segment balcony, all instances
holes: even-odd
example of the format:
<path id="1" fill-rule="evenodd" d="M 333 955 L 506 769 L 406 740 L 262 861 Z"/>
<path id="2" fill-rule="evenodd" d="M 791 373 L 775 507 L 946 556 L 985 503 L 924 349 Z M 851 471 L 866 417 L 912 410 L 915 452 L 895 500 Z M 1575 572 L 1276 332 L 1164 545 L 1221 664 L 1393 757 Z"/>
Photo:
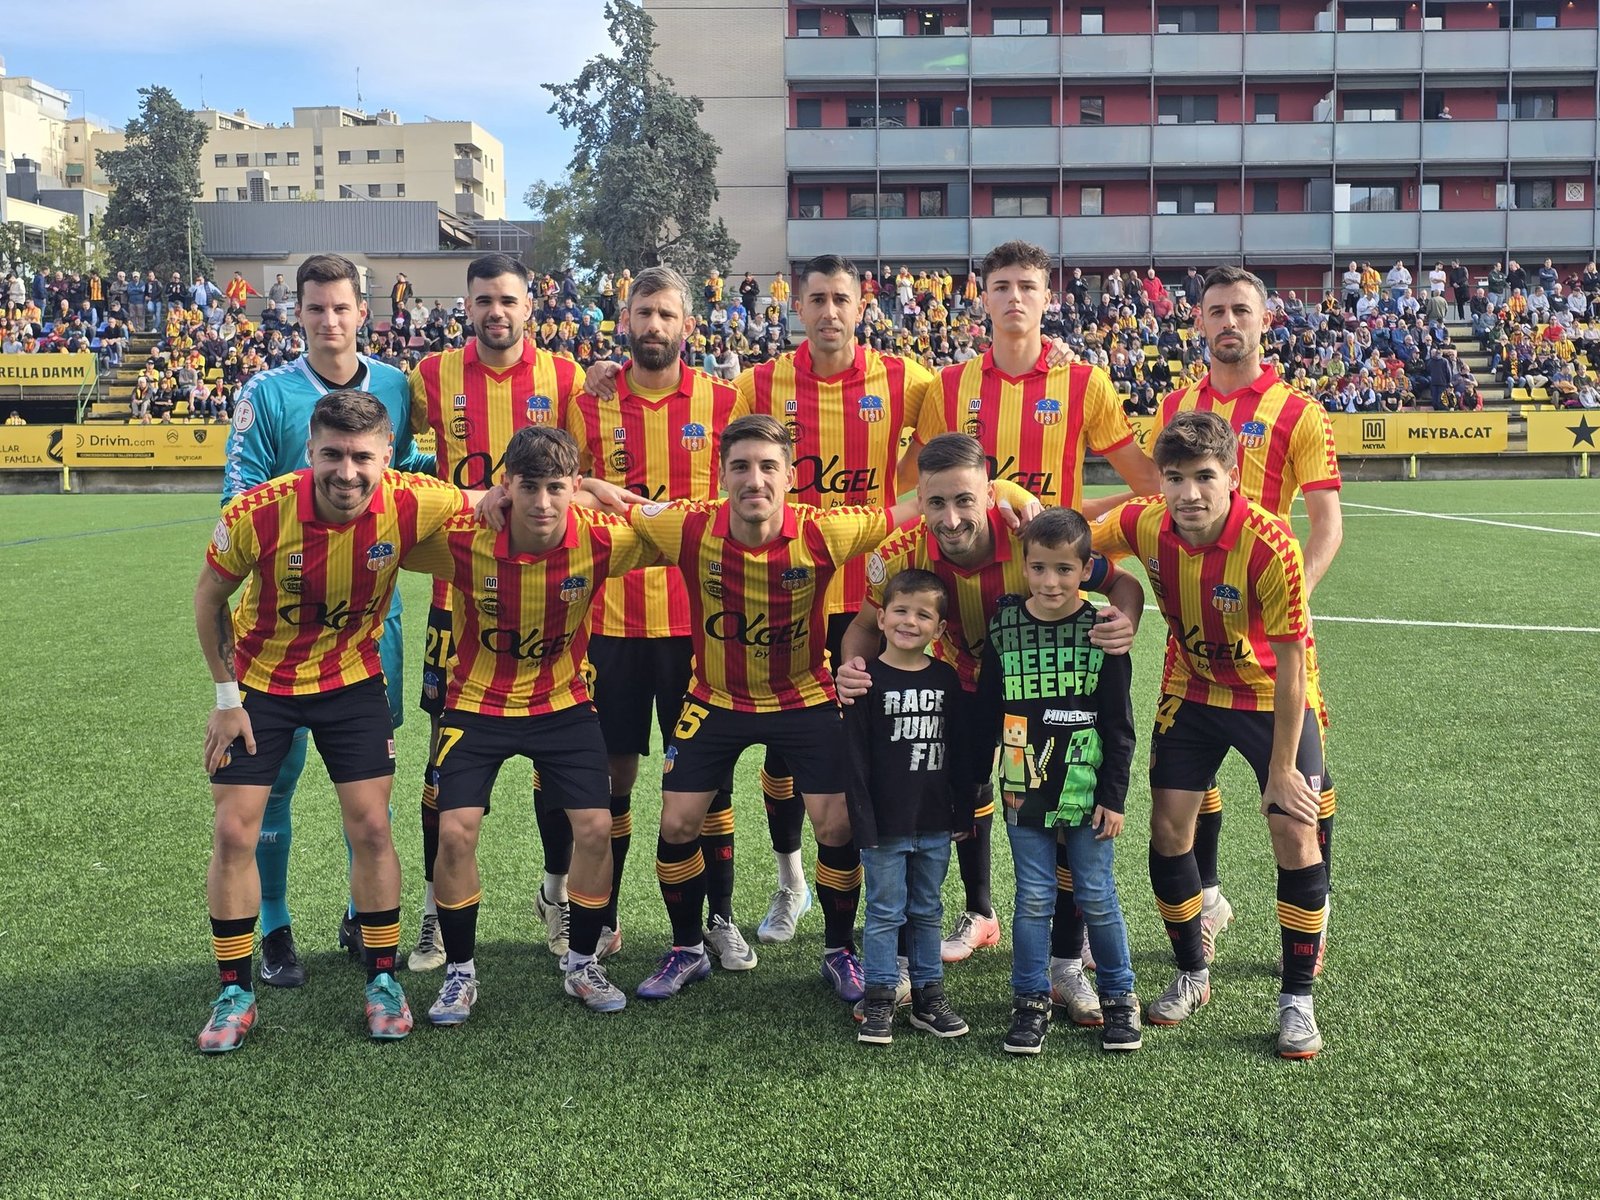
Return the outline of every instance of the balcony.
<path id="1" fill-rule="evenodd" d="M 1509 121 L 1431 121 L 1422 125 L 1422 156 L 1427 162 L 1448 161 L 1467 162 L 1504 159 L 1507 153 Z"/>
<path id="2" fill-rule="evenodd" d="M 1241 72 L 1243 59 L 1241 34 L 1220 34 L 1159 35 L 1154 38 L 1153 65 L 1155 73 L 1160 76 L 1236 76 Z"/>
<path id="3" fill-rule="evenodd" d="M 1243 70 L 1253 75 L 1324 75 L 1332 73 L 1334 65 L 1334 34 L 1330 32 L 1303 32 L 1299 33 L 1244 34 Z"/>
<path id="4" fill-rule="evenodd" d="M 835 254 L 868 260 L 877 256 L 877 221 L 870 219 L 791 220 L 787 224 L 787 246 L 789 259 L 804 260 L 824 254 Z"/>
<path id="5" fill-rule="evenodd" d="M 991 248 L 1011 240 L 1022 240 L 1040 246 L 1053 256 L 1062 253 L 1059 219 L 1054 217 L 983 217 L 972 220 L 972 252 L 975 256 L 984 254 Z"/>
<path id="6" fill-rule="evenodd" d="M 1594 158 L 1596 150 L 1596 123 L 1591 120 L 1520 120 L 1510 124 L 1509 138 L 1511 157 L 1515 160 L 1579 161 Z"/>
<path id="7" fill-rule="evenodd" d="M 1062 253 L 1075 264 L 1088 261 L 1123 262 L 1147 259 L 1150 253 L 1150 218 L 1142 215 L 1132 216 L 1107 216 L 1067 217 L 1062 220 Z"/>
<path id="8" fill-rule="evenodd" d="M 1473 71 L 1480 72 L 1504 72 L 1508 67 L 1510 39 L 1508 31 L 1489 29 L 1485 30 L 1432 30 L 1425 33 L 1423 39 L 1423 66 L 1428 73 Z"/>
<path id="9" fill-rule="evenodd" d="M 1245 214 L 1243 218 L 1243 249 L 1246 256 L 1262 257 L 1298 254 L 1325 256 L 1330 252 L 1332 233 L 1332 213 Z"/>
<path id="10" fill-rule="evenodd" d="M 456 181 L 483 184 L 485 179 L 483 163 L 478 159 L 467 157 L 459 157 L 454 160 L 454 177 Z"/>
<path id="11" fill-rule="evenodd" d="M 1335 69 L 1341 73 L 1406 73 L 1419 71 L 1422 60 L 1422 33 L 1413 31 L 1391 31 L 1376 32 L 1340 32 L 1335 35 Z"/>
<path id="12" fill-rule="evenodd" d="M 1061 130 L 1061 161 L 1067 168 L 1089 168 L 1123 166 L 1147 166 L 1150 160 L 1151 128 L 1147 126 L 1069 126 Z"/>
<path id="13" fill-rule="evenodd" d="M 878 162 L 883 169 L 967 167 L 969 130 L 962 128 L 930 127 L 926 128 L 883 128 L 878 130 Z M 977 131 L 972 131 L 975 140 Z"/>
<path id="14" fill-rule="evenodd" d="M 1240 217 L 1235 214 L 1156 215 L 1153 219 L 1153 251 L 1156 256 L 1181 256 L 1186 258 L 1210 256 L 1238 258 L 1240 251 Z"/>
<path id="15" fill-rule="evenodd" d="M 972 130 L 972 162 L 974 167 L 1056 168 L 1060 165 L 1061 139 L 1057 126 L 1044 127 L 1002 127 L 976 128 Z"/>
<path id="16" fill-rule="evenodd" d="M 1061 39 L 1053 36 L 998 36 L 972 38 L 972 75 L 977 78 L 1008 78 L 1038 77 L 1057 78 L 1060 73 Z"/>
<path id="17" fill-rule="evenodd" d="M 1432 211 L 1421 213 L 1420 232 L 1421 246 L 1430 254 L 1492 252 L 1501 253 L 1506 247 L 1506 212 L 1490 211 L 1460 212 Z"/>
<path id="18" fill-rule="evenodd" d="M 1173 124 L 1156 126 L 1153 131 L 1152 162 L 1165 165 L 1199 165 L 1238 164 L 1242 157 L 1242 125 Z"/>
<path id="19" fill-rule="evenodd" d="M 1590 208 L 1516 211 L 1508 212 L 1508 239 L 1513 257 L 1521 252 L 1525 258 L 1536 260 L 1542 252 L 1581 251 L 1586 258 L 1596 245 L 1596 213 Z"/>
<path id="20" fill-rule="evenodd" d="M 878 225 L 878 255 L 882 257 L 905 258 L 965 258 L 969 256 L 967 218 L 902 218 L 879 220 Z"/>
<path id="21" fill-rule="evenodd" d="M 454 212 L 457 216 L 469 219 L 483 219 L 486 213 L 483 196 L 468 192 L 455 192 Z"/>
<path id="22" fill-rule="evenodd" d="M 1335 126 L 1328 122 L 1251 124 L 1243 127 L 1244 161 L 1254 164 L 1327 164 L 1332 156 Z"/>
<path id="23" fill-rule="evenodd" d="M 877 39 L 877 70 L 880 77 L 886 79 L 911 78 L 966 78 L 969 72 L 970 60 L 970 38 L 962 36 L 914 36 Z"/>
<path id="24" fill-rule="evenodd" d="M 1337 255 L 1378 255 L 1394 253 L 1398 258 L 1414 255 L 1419 247 L 1419 213 L 1414 212 L 1332 213 L 1334 249 Z"/>
<path id="25" fill-rule="evenodd" d="M 1593 28 L 1552 30 L 1514 30 L 1511 36 L 1511 66 L 1514 70 L 1546 74 L 1559 71 L 1580 72 L 1592 77 L 1597 69 L 1597 38 L 1600 32 Z"/>
<path id="26" fill-rule="evenodd" d="M 1082 35 L 1062 37 L 1062 73 L 1069 76 L 1096 78 L 1150 75 L 1152 64 L 1151 36 L 1147 35 Z"/>
<path id="27" fill-rule="evenodd" d="M 790 170 L 823 170 L 874 169 L 877 161 L 877 129 L 806 129 L 785 131 L 785 163 Z"/>
<path id="28" fill-rule="evenodd" d="M 1420 157 L 1420 124 L 1412 122 L 1340 122 L 1334 126 L 1335 159 L 1342 165 L 1350 163 L 1399 162 L 1416 163 Z"/>
<path id="29" fill-rule="evenodd" d="M 785 77 L 792 81 L 800 81 L 871 78 L 874 73 L 876 38 L 791 38 L 784 41 Z"/>

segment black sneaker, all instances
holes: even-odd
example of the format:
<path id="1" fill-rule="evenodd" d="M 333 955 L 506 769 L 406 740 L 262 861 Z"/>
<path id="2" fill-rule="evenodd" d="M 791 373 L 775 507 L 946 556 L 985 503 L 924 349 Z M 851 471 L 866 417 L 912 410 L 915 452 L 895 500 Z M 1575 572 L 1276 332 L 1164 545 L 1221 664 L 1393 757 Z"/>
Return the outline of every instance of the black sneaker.
<path id="1" fill-rule="evenodd" d="M 1142 1046 L 1140 1003 L 1137 994 L 1125 993 L 1103 999 L 1104 1026 L 1102 1037 L 1102 1048 L 1106 1051 L 1137 1051 Z"/>
<path id="2" fill-rule="evenodd" d="M 291 928 L 286 925 L 269 933 L 261 942 L 261 955 L 260 978 L 263 983 L 271 986 L 285 988 L 299 988 L 307 982 L 306 970 L 298 954 Z"/>
<path id="3" fill-rule="evenodd" d="M 858 1042 L 883 1045 L 893 1043 L 892 1027 L 895 1004 L 895 987 L 869 986 L 866 990 L 862 1003 L 862 1020 L 857 1033 Z"/>
<path id="4" fill-rule="evenodd" d="M 969 1030 L 967 1022 L 953 1011 L 946 998 L 942 983 L 934 982 L 923 987 L 912 989 L 910 1024 L 915 1028 L 942 1038 L 951 1038 L 965 1035 Z"/>
<path id="5" fill-rule="evenodd" d="M 1004 1050 L 1010 1054 L 1040 1054 L 1049 1027 L 1051 1002 L 1048 994 L 1014 996 L 1011 1027 L 1004 1040 Z"/>
<path id="6" fill-rule="evenodd" d="M 360 926 L 356 919 L 346 914 L 341 919 L 338 940 L 339 947 L 347 951 L 351 958 L 360 959 L 363 955 L 363 946 Z"/>

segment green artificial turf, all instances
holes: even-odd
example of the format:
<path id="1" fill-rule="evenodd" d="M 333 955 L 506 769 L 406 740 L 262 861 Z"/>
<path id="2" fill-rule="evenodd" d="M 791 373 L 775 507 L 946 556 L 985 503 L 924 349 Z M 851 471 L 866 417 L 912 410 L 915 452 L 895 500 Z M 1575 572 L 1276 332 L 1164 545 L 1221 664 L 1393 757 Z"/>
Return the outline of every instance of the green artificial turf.
<path id="1" fill-rule="evenodd" d="M 192 1046 L 216 987 L 203 899 L 210 805 L 199 749 L 212 689 L 195 643 L 189 598 L 217 507 L 207 496 L 0 497 L 0 603 L 5 639 L 0 731 L 0 1196 L 665 1196 L 1592 1197 L 1600 1193 L 1595 916 L 1600 810 L 1593 797 L 1600 660 L 1600 484 L 1562 481 L 1348 485 L 1345 548 L 1312 602 L 1317 616 L 1582 627 L 1569 633 L 1322 621 L 1317 632 L 1334 716 L 1328 762 L 1339 791 L 1330 964 L 1316 994 L 1327 1051 L 1307 1065 L 1275 1059 L 1273 868 L 1251 781 L 1235 761 L 1224 772 L 1223 880 L 1239 920 L 1220 941 L 1210 1005 L 1180 1029 L 1148 1031 L 1140 1054 L 1104 1056 L 1094 1035 L 1058 1024 L 1039 1059 L 1016 1062 L 999 1049 L 1009 1002 L 1009 942 L 949 971 L 948 992 L 973 1034 L 941 1043 L 900 1026 L 892 1048 L 858 1047 L 848 1015 L 816 977 L 822 922 L 813 912 L 791 946 L 763 947 L 754 973 L 718 975 L 668 1003 L 597 1017 L 565 997 L 530 910 L 541 864 L 522 762 L 505 769 L 484 834 L 479 1007 L 468 1026 L 380 1046 L 363 1037 L 360 970 L 332 950 L 346 866 L 333 794 L 314 754 L 297 798 L 290 899 L 312 980 L 297 994 L 261 989 L 261 1019 L 243 1050 L 215 1061 Z M 642 770 L 620 919 L 627 942 L 611 973 L 629 992 L 651 969 L 668 931 L 652 870 L 658 759 Z M 1154 997 L 1172 969 L 1146 876 L 1148 791 L 1137 769 L 1117 867 L 1141 994 Z M 416 808 L 427 726 L 413 708 L 399 737 L 395 832 L 405 876 L 403 942 L 414 939 L 422 887 Z M 774 881 L 752 751 L 739 770 L 737 914 L 751 938 Z M 1160 662 L 1160 621 L 1149 617 L 1134 651 L 1140 737 L 1148 732 Z M 427 590 L 407 579 L 408 703 L 414 704 Z M 1008 926 L 1011 876 L 1003 831 L 995 843 L 996 901 Z M 440 979 L 401 976 L 420 1018 Z M 1382 508 L 1476 515 L 1470 523 L 1395 515 Z M 961 905 L 953 866 L 946 910 Z"/>

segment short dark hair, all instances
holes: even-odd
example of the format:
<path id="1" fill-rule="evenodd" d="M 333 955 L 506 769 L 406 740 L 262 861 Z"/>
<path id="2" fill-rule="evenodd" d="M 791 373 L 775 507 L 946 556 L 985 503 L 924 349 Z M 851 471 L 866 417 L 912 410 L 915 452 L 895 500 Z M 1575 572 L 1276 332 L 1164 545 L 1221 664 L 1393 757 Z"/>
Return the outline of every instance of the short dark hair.
<path id="1" fill-rule="evenodd" d="M 1216 458 L 1228 469 L 1237 465 L 1237 438 L 1228 422 L 1214 411 L 1190 410 L 1177 414 L 1157 437 L 1152 449 L 1152 458 L 1159 470 L 1209 457 Z"/>
<path id="2" fill-rule="evenodd" d="M 310 420 L 310 432 L 313 436 L 320 429 L 324 429 L 356 434 L 379 432 L 392 435 L 393 425 L 388 411 L 382 402 L 371 393 L 355 389 L 343 389 L 325 394 L 316 402 Z"/>
<path id="3" fill-rule="evenodd" d="M 898 596 L 928 593 L 936 596 L 935 607 L 938 615 L 942 620 L 947 615 L 949 594 L 947 586 L 941 578 L 928 570 L 909 568 L 899 572 L 890 579 L 883 592 L 880 608 L 886 609 Z"/>
<path id="4" fill-rule="evenodd" d="M 975 438 L 967 434 L 950 432 L 938 435 L 931 439 L 918 453 L 917 466 L 920 474 L 925 475 L 940 471 L 961 468 L 975 468 L 988 473 L 988 462 L 981 445 Z"/>
<path id="5" fill-rule="evenodd" d="M 1091 533 L 1087 522 L 1081 513 L 1070 507 L 1054 507 L 1045 509 L 1027 523 L 1020 535 L 1025 554 L 1035 546 L 1048 549 L 1068 548 L 1086 562 L 1091 553 Z"/>
<path id="6" fill-rule="evenodd" d="M 725 427 L 720 435 L 719 454 L 720 463 L 726 465 L 731 445 L 744 440 L 754 440 L 778 446 L 783 452 L 786 461 L 792 461 L 792 439 L 786 427 L 768 414 L 749 414 L 735 420 Z"/>
<path id="7" fill-rule="evenodd" d="M 571 434 L 562 429 L 530 425 L 518 429 L 511 437 L 503 461 L 507 476 L 530 479 L 577 475 L 579 467 L 579 448 Z"/>
<path id="8" fill-rule="evenodd" d="M 346 256 L 335 254 L 315 254 L 302 261 L 296 272 L 296 293 L 302 293 L 307 282 L 317 282 L 323 284 L 335 283 L 341 280 L 349 280 L 357 301 L 363 297 L 359 270 L 354 262 Z"/>
<path id="9" fill-rule="evenodd" d="M 491 253 L 474 258 L 468 266 L 466 278 L 468 289 L 475 280 L 498 278 L 508 274 L 515 275 L 526 285 L 530 280 L 530 273 L 527 267 L 517 259 L 502 253 Z"/>
<path id="10" fill-rule="evenodd" d="M 1266 303 L 1268 290 L 1260 277 L 1243 268 L 1229 265 L 1222 265 L 1211 269 L 1206 273 L 1202 285 L 1202 305 L 1206 294 L 1212 287 L 1224 287 L 1241 283 L 1248 284 L 1256 291 L 1263 307 Z"/>
<path id="11" fill-rule="evenodd" d="M 802 284 L 811 276 L 815 274 L 831 277 L 838 274 L 846 274 L 860 286 L 861 274 L 856 264 L 851 260 L 842 256 L 833 254 L 824 254 L 812 258 L 803 264 L 799 272 L 799 278 Z"/>
<path id="12" fill-rule="evenodd" d="M 1048 282 L 1054 265 L 1050 254 L 1040 246 L 1021 240 L 1011 240 L 994 247 L 983 259 L 980 270 L 986 288 L 991 273 L 1008 267 L 1021 265 L 1041 270 Z"/>

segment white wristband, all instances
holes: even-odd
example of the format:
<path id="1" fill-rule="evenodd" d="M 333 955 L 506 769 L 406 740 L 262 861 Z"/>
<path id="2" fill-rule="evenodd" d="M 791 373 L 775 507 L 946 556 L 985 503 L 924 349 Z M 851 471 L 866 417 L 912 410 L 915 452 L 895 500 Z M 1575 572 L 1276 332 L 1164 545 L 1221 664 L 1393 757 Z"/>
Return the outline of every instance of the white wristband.
<path id="1" fill-rule="evenodd" d="M 242 700 L 237 682 L 230 681 L 215 684 L 216 694 L 216 708 L 221 709 L 242 708 Z"/>

